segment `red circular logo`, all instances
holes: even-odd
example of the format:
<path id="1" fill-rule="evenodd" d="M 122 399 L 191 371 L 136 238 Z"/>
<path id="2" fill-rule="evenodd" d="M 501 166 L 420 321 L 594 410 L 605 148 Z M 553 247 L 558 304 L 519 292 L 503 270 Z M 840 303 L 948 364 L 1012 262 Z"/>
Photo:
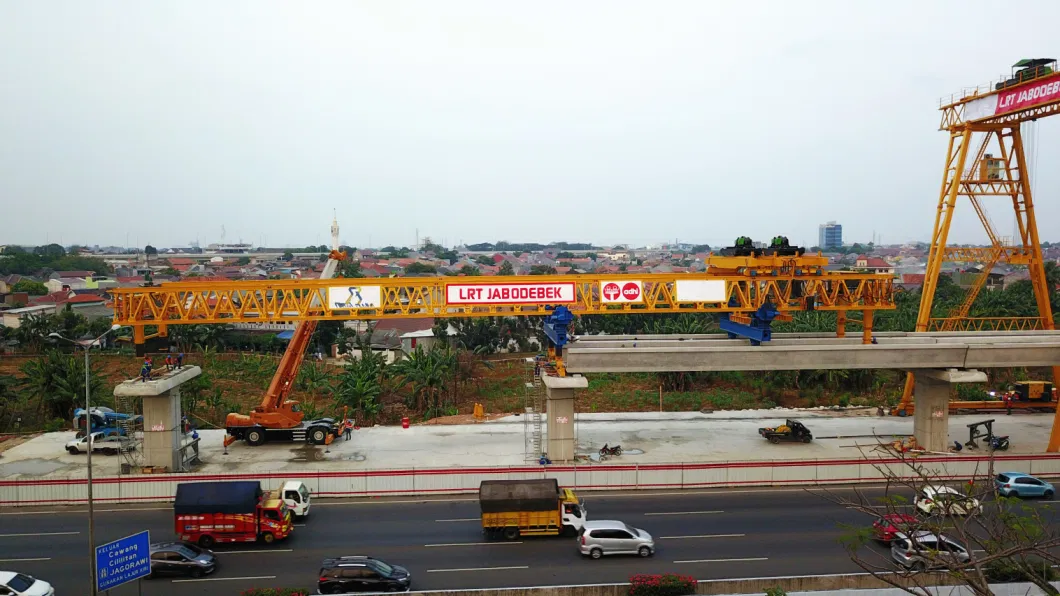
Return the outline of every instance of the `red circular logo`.
<path id="1" fill-rule="evenodd" d="M 628 282 L 622 287 L 622 295 L 624 299 L 631 301 L 639 299 L 641 292 L 640 287 L 636 283 Z"/>
<path id="2" fill-rule="evenodd" d="M 620 294 L 620 290 L 619 285 L 613 282 L 608 282 L 610 283 L 605 284 L 602 290 L 604 297 L 608 300 L 613 301 L 619 298 Z"/>

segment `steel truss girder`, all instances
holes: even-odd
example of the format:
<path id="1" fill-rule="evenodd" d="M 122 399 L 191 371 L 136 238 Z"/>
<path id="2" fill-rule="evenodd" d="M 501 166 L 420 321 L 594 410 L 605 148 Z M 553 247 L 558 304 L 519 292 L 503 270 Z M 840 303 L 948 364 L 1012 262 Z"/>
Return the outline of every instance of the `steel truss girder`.
<path id="1" fill-rule="evenodd" d="M 351 280 L 281 280 L 265 282 L 187 282 L 113 290 L 115 323 L 128 326 L 219 323 L 290 322 L 314 320 L 368 320 L 423 317 L 548 316 L 552 305 L 530 304 L 458 306 L 446 304 L 446 289 L 450 284 L 543 283 L 574 283 L 575 303 L 565 305 L 577 315 L 753 312 L 769 301 L 782 313 L 811 309 L 833 311 L 894 310 L 894 287 L 891 275 L 830 272 L 814 276 L 788 277 L 693 274 L 651 274 L 626 277 L 643 283 L 643 303 L 605 304 L 600 297 L 601 282 L 620 280 L 622 275 L 567 275 L 541 276 L 356 279 L 358 286 L 380 286 L 381 303 L 379 308 L 331 308 L 327 303 L 327 287 L 341 286 Z M 678 302 L 675 285 L 678 280 L 725 280 L 727 293 L 723 302 Z"/>

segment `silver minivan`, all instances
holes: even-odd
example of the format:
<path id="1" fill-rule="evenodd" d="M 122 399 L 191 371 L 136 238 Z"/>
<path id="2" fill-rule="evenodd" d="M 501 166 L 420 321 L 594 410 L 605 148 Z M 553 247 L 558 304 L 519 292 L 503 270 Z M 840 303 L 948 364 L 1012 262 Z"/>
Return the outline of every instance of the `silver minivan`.
<path id="1" fill-rule="evenodd" d="M 595 520 L 586 522 L 580 531 L 579 540 L 579 550 L 582 555 L 590 556 L 594 559 L 598 559 L 604 555 L 621 554 L 628 554 L 646 557 L 653 555 L 655 551 L 653 537 L 644 530 L 632 527 L 620 521 L 612 520 Z"/>
<path id="2" fill-rule="evenodd" d="M 892 559 L 903 568 L 921 571 L 930 568 L 944 566 L 947 561 L 951 564 L 960 564 L 967 563 L 970 559 L 970 555 L 966 548 L 944 535 L 934 533 L 927 531 L 917 531 L 910 534 L 896 533 L 891 543 L 891 551 Z"/>

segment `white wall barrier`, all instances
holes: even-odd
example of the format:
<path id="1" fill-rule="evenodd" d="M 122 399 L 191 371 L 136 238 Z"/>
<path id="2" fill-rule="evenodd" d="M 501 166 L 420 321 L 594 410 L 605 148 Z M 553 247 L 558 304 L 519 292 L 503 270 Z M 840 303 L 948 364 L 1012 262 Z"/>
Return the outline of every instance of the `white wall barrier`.
<path id="1" fill-rule="evenodd" d="M 482 480 L 555 477 L 561 485 L 585 491 L 713 488 L 873 483 L 881 482 L 887 469 L 903 477 L 914 477 L 912 470 L 899 460 L 881 457 L 876 459 L 777 460 L 659 464 L 611 464 L 362 470 L 352 471 L 302 471 L 298 473 L 255 473 L 135 475 L 95 477 L 93 484 L 93 500 L 100 503 L 138 503 L 171 501 L 180 482 L 258 480 L 266 489 L 277 489 L 284 480 L 301 480 L 319 497 L 360 497 L 421 496 L 476 493 Z M 0 481 L 0 506 L 36 506 L 78 504 L 88 500 L 84 477 L 58 478 L 24 478 Z M 960 456 L 926 455 L 914 459 L 944 481 L 964 481 L 974 477 L 985 478 L 990 472 L 990 458 L 986 456 Z M 994 455 L 993 472 L 1020 471 L 1042 476 L 1060 476 L 1060 454 Z"/>

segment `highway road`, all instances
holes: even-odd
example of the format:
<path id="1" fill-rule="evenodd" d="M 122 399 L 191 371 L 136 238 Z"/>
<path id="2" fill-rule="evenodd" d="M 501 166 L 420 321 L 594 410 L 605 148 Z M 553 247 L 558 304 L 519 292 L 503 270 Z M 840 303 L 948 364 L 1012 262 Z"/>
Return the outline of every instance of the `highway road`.
<path id="1" fill-rule="evenodd" d="M 609 557 L 596 561 L 579 556 L 574 538 L 527 538 L 513 543 L 483 543 L 475 495 L 430 499 L 321 500 L 314 503 L 311 517 L 297 526 L 291 539 L 271 545 L 218 546 L 219 570 L 208 578 L 144 580 L 143 595 L 160 596 L 194 593 L 204 596 L 237 594 L 248 587 L 278 586 L 315 588 L 320 560 L 330 556 L 365 554 L 408 567 L 413 575 L 413 590 L 623 582 L 632 574 L 675 572 L 707 579 L 860 572 L 836 540 L 846 531 L 839 524 L 869 524 L 871 518 L 800 489 L 765 489 L 668 492 L 593 493 L 582 495 L 590 519 L 619 519 L 648 531 L 656 538 L 658 551 L 654 558 Z M 22 510 L 9 508 L 0 512 L 0 570 L 18 570 L 53 583 L 60 595 L 86 594 L 90 572 L 86 514 L 83 509 Z M 100 544 L 147 529 L 155 542 L 174 538 L 171 508 L 163 505 L 132 507 L 101 505 L 96 508 L 96 543 Z M 135 583 L 111 590 L 111 596 L 137 595 Z M 833 488 L 838 495 L 851 497 L 851 488 Z M 867 488 L 869 495 L 883 495 L 883 488 Z"/>

